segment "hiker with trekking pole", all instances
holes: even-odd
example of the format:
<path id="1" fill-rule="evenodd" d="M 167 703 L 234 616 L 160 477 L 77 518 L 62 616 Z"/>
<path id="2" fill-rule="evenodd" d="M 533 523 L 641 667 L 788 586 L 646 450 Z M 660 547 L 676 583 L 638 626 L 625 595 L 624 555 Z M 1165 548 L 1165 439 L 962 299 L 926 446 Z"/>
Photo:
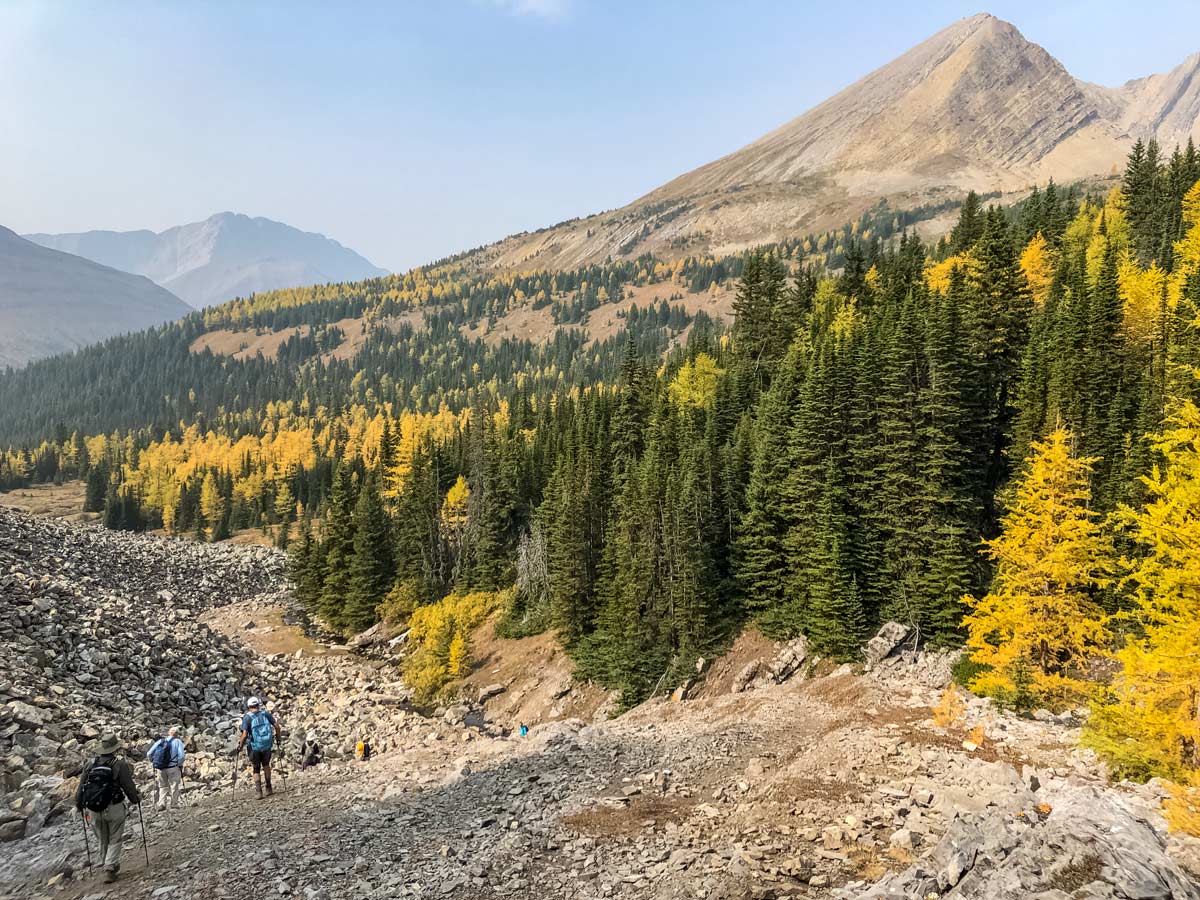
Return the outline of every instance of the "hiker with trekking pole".
<path id="1" fill-rule="evenodd" d="M 273 795 L 271 762 L 274 747 L 278 739 L 279 732 L 277 723 L 272 713 L 263 709 L 258 697 L 251 697 L 247 702 L 247 711 L 241 720 L 241 732 L 234 759 L 234 790 L 236 794 L 236 780 L 237 760 L 243 748 L 249 745 L 247 755 L 254 774 L 256 799 L 264 799 L 263 780 L 265 776 L 265 796 Z"/>
<path id="2" fill-rule="evenodd" d="M 119 871 L 127 813 L 126 801 L 138 807 L 140 817 L 140 796 L 134 783 L 132 768 L 125 760 L 118 758 L 119 742 L 113 734 L 101 736 L 96 755 L 82 770 L 75 799 L 76 807 L 87 825 L 93 830 L 98 842 L 98 863 L 104 867 L 103 882 L 110 883 L 116 881 Z M 142 819 L 143 844 L 149 866 L 144 824 Z M 91 858 L 85 827 L 85 836 L 90 868 Z"/>
<path id="3" fill-rule="evenodd" d="M 182 786 L 182 774 L 185 757 L 185 746 L 178 736 L 179 728 L 172 725 L 168 730 L 166 736 L 154 741 L 146 755 L 152 765 L 155 773 L 156 807 L 159 811 L 165 811 L 169 807 L 174 810 L 179 805 Z"/>

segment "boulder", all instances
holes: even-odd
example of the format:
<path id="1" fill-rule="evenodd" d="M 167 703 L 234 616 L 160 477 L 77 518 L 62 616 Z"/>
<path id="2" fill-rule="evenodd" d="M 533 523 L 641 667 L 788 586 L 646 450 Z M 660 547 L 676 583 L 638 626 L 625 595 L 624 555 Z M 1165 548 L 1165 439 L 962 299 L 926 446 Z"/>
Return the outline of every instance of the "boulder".
<path id="1" fill-rule="evenodd" d="M 506 689 L 504 685 L 500 683 L 493 683 L 480 689 L 478 701 L 482 703 L 503 693 Z"/>
<path id="2" fill-rule="evenodd" d="M 908 638 L 912 631 L 911 627 L 895 622 L 887 622 L 879 630 L 876 635 L 868 641 L 864 649 L 864 656 L 867 668 L 872 668 L 889 656 Z"/>
<path id="3" fill-rule="evenodd" d="M 856 900 L 935 896 L 947 900 L 1062 900 L 1067 896 L 1109 900 L 1134 897 L 1167 900 L 1200 900 L 1200 888 L 1168 854 L 1164 838 L 1132 810 L 1125 799 L 1094 785 L 1075 785 L 1059 798 L 1047 818 L 1016 817 L 992 807 L 978 815 L 955 818 L 933 850 L 909 869 L 889 876 L 868 889 L 845 893 Z M 895 848 L 899 832 L 895 833 L 892 844 Z"/>

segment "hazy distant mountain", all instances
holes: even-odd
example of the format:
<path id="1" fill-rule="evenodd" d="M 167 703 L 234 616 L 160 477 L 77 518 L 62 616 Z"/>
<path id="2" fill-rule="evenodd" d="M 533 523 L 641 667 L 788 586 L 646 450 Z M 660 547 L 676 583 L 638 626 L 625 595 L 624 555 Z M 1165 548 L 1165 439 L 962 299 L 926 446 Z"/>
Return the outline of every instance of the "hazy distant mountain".
<path id="1" fill-rule="evenodd" d="M 388 274 L 353 251 L 320 234 L 304 232 L 273 220 L 226 212 L 211 217 L 202 222 L 174 227 L 157 234 L 150 231 L 92 231 L 74 234 L 26 234 L 27 239 L 47 247 L 82 256 L 102 264 L 147 277 L 198 308 L 257 292 L 331 282 L 356 281 Z"/>
<path id="2" fill-rule="evenodd" d="M 24 364 L 35 359 L 67 351 L 122 333 L 139 330 L 182 317 L 192 310 L 177 297 L 144 277 L 113 269 L 80 257 L 39 246 L 0 225 L 0 367 Z"/>
<path id="3" fill-rule="evenodd" d="M 517 235 L 484 250 L 480 257 L 498 266 L 563 268 L 650 252 L 669 257 L 706 251 L 723 252 L 843 225 L 886 197 L 897 210 L 975 190 L 1017 190 L 1055 178 L 1061 182 L 1110 173 L 1121 165 L 1135 138 L 1157 138 L 1166 152 L 1194 137 L 1200 143 L 1200 52 L 1171 71 L 1108 88 L 1078 81 L 1043 48 L 1026 40 L 1014 26 L 983 13 L 959 21 L 809 111 L 740 150 L 682 176 L 623 208 L 529 234 Z"/>

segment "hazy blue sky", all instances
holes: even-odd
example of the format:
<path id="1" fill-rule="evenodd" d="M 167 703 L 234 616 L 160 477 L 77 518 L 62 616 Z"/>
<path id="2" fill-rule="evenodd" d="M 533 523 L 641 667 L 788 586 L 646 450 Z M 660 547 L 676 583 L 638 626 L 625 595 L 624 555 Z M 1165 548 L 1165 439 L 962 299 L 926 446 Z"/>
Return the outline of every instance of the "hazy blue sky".
<path id="1" fill-rule="evenodd" d="M 0 0 L 0 223 L 22 232 L 169 227 L 227 209 L 270 217 L 333 237 L 396 271 L 521 230 L 623 204 L 684 171 L 731 151 L 801 112 L 978 6 L 944 0 L 835 3 L 691 0 L 431 0 L 405 3 L 67 2 Z M 1139 6 L 1124 0 L 1002 0 L 988 8 L 1043 45 L 1079 77 L 1109 85 L 1171 67 L 1200 48 L 1200 2 L 1163 0 Z"/>

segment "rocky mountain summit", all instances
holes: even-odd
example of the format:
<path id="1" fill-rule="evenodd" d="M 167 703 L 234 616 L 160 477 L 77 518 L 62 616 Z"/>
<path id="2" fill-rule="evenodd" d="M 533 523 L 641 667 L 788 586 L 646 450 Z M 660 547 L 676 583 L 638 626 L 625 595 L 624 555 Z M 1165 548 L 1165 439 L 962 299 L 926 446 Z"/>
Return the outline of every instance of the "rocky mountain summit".
<path id="1" fill-rule="evenodd" d="M 145 230 L 126 232 L 96 231 L 68 234 L 30 234 L 27 239 L 41 245 L 81 256 L 120 270 L 143 275 L 198 309 L 257 292 L 332 282 L 357 281 L 388 274 L 358 254 L 324 235 L 303 231 L 269 219 L 223 211 L 203 221 L 169 228 L 159 233 Z"/>
<path id="2" fill-rule="evenodd" d="M 1159 786 L 1107 785 L 1091 756 L 1076 749 L 1079 722 L 1076 716 L 1016 718 L 972 698 L 952 725 L 935 725 L 930 714 L 946 681 L 951 655 L 921 652 L 904 626 L 888 625 L 872 643 L 867 671 L 815 660 L 802 640 L 774 646 L 753 665 L 738 662 L 718 691 L 699 681 L 691 692 L 657 698 L 615 719 L 548 718 L 522 738 L 502 711 L 504 695 L 525 690 L 518 680 L 473 689 L 443 709 L 415 711 L 385 654 L 372 657 L 312 640 L 297 627 L 280 555 L 273 550 L 127 535 L 0 511 L 0 840 L 0 897 L 129 898 L 484 898 L 863 898 L 1200 898 L 1200 843 L 1166 834 Z M 190 731 L 184 809 L 145 817 L 151 867 L 140 859 L 141 819 L 130 831 L 121 882 L 103 887 L 87 872 L 82 836 L 69 808 L 75 772 L 101 729 L 119 733 L 143 785 L 151 773 L 140 755 L 154 733 L 174 721 Z M 245 693 L 265 694 L 284 729 L 275 796 L 261 803 L 233 783 L 232 741 Z M 295 744 L 311 734 L 323 747 L 323 762 L 301 772 Z M 354 741 L 369 738 L 376 752 L 368 764 L 354 760 Z"/>
<path id="3" fill-rule="evenodd" d="M 1026 39 L 1014 25 L 983 13 L 954 23 L 822 103 L 743 148 L 681 176 L 620 209 L 507 239 L 482 251 L 480 258 L 495 266 L 566 268 L 651 252 L 668 257 L 705 251 L 722 253 L 841 226 L 884 200 L 897 210 L 961 196 L 968 190 L 1016 192 L 1053 178 L 1061 183 L 1111 174 L 1123 161 L 1134 140 L 1155 138 L 1167 150 L 1200 137 L 1200 52 L 1167 72 L 1108 88 L 1076 80 L 1046 49 Z"/>

